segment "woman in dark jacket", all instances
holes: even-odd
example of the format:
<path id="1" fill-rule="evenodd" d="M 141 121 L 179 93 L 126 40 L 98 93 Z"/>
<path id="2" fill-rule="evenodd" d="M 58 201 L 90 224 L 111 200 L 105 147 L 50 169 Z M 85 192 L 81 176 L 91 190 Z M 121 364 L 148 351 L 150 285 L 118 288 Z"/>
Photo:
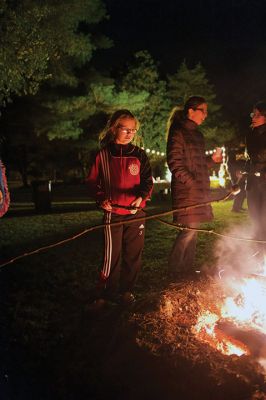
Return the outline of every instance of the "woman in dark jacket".
<path id="1" fill-rule="evenodd" d="M 202 124 L 207 116 L 207 105 L 206 100 L 202 97 L 194 96 L 189 98 L 184 107 L 183 111 L 174 110 L 169 120 L 167 151 L 167 160 L 169 168 L 172 174 L 171 187 L 173 209 L 196 205 L 210 200 L 210 184 L 208 167 L 205 152 L 205 142 L 202 133 L 198 130 L 198 126 Z M 178 233 L 169 257 L 169 274 L 173 277 L 178 277 L 180 274 L 193 272 L 196 247 L 197 234 L 196 230 L 201 222 L 211 221 L 213 217 L 211 205 L 203 205 L 203 206 L 174 213 L 174 223 L 184 225 L 193 230 L 182 230 Z"/>
<path id="2" fill-rule="evenodd" d="M 253 225 L 255 239 L 266 241 L 266 101 L 261 101 L 255 105 L 251 114 L 252 122 L 252 129 L 247 137 L 247 152 L 249 157 L 247 183 L 247 195 L 248 211 L 252 221 Z M 266 255 L 266 246 L 259 244 L 258 247 L 257 257 L 258 261 L 258 271 L 263 268 L 264 259 Z"/>

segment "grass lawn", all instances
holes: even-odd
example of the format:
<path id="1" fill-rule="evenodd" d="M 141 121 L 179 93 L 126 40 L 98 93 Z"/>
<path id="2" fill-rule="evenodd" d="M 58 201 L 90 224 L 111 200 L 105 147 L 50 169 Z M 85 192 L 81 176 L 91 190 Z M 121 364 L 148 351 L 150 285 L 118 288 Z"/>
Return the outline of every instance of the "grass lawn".
<path id="1" fill-rule="evenodd" d="M 102 224 L 102 211 L 96 210 L 92 202 L 83 203 L 73 202 L 54 202 L 51 214 L 36 215 L 28 203 L 17 204 L 11 207 L 10 211 L 1 221 L 0 257 L 1 263 L 35 250 L 70 238 L 79 233 L 95 225 Z M 19 275 L 19 282 L 25 274 L 30 279 L 36 276 L 37 281 L 41 275 L 43 281 L 47 271 L 49 271 L 47 277 L 50 283 L 55 279 L 67 279 L 77 286 L 82 286 L 85 291 L 93 285 L 97 270 L 101 263 L 102 251 L 102 229 L 86 233 L 79 238 L 68 241 L 64 244 L 21 258 L 14 263 L 4 266 L 1 270 L 2 274 L 12 274 L 15 284 L 16 280 L 16 271 Z M 150 287 L 161 285 L 166 274 L 167 258 L 176 234 L 176 229 L 165 225 L 155 220 L 149 220 L 147 224 L 145 246 L 143 257 L 143 267 L 137 289 L 145 291 Z M 201 225 L 203 229 L 222 232 L 231 225 L 245 223 L 248 218 L 247 213 L 231 213 L 232 200 L 212 203 L 215 217 L 213 222 Z M 210 267 L 214 260 L 212 252 L 214 242 L 218 239 L 214 234 L 200 233 L 198 238 L 196 268 L 199 268 L 207 263 Z M 159 201 L 155 199 L 147 208 L 149 215 L 172 209 L 169 200 Z M 172 216 L 166 216 L 163 220 L 171 222 Z"/>
<path id="2" fill-rule="evenodd" d="M 77 341 L 77 330 L 82 330 L 85 306 L 87 306 L 90 291 L 94 286 L 102 255 L 102 230 L 94 230 L 66 243 L 22 258 L 0 269 L 1 293 L 1 335 L 0 350 L 1 366 L 0 389 L 4 400 L 47 399 L 56 393 L 60 396 L 54 398 L 71 399 L 64 392 L 62 387 L 66 374 L 67 363 L 72 363 L 66 348 L 70 345 L 79 347 Z M 66 203 L 63 201 L 53 204 L 52 214 L 36 215 L 28 204 L 13 205 L 7 215 L 1 219 L 1 228 L 0 251 L 1 263 L 26 253 L 71 237 L 94 225 L 101 223 L 102 213 L 94 208 L 92 203 Z M 152 220 L 147 223 L 145 248 L 143 258 L 143 267 L 136 288 L 137 298 L 147 295 L 152 291 L 163 289 L 166 285 L 167 258 L 176 234 L 175 229 L 164 225 L 158 221 Z M 213 204 L 215 217 L 214 222 L 201 226 L 206 229 L 222 232 L 232 225 L 245 223 L 248 218 L 246 213 L 236 214 L 231 212 L 232 200 Z M 215 261 L 212 252 L 217 236 L 201 233 L 198 242 L 196 266 L 198 268 L 207 263 L 211 268 Z M 171 209 L 169 200 L 159 201 L 155 199 L 148 206 L 147 211 L 152 214 Z M 82 353 L 79 359 L 79 373 L 82 373 Z M 97 375 L 88 372 L 91 380 Z M 92 363 L 94 368 L 98 368 L 97 364 Z M 166 220 L 171 221 L 170 215 Z"/>

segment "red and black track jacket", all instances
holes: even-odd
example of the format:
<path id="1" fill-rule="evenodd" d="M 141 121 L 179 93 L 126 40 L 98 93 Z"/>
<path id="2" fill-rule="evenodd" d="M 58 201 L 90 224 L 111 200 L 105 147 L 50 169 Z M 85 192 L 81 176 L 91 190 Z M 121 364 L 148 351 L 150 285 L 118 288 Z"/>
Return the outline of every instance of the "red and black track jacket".
<path id="1" fill-rule="evenodd" d="M 97 202 L 101 202 L 107 198 L 114 204 L 118 204 L 124 206 L 130 206 L 133 200 L 141 196 L 143 200 L 140 207 L 144 208 L 147 198 L 150 197 L 153 185 L 150 163 L 145 152 L 138 147 L 131 144 L 123 145 L 117 144 L 112 142 L 98 152 L 94 163 L 87 178 L 90 190 L 90 192 Z M 113 207 L 112 212 L 118 214 L 130 214 L 129 210 Z"/>

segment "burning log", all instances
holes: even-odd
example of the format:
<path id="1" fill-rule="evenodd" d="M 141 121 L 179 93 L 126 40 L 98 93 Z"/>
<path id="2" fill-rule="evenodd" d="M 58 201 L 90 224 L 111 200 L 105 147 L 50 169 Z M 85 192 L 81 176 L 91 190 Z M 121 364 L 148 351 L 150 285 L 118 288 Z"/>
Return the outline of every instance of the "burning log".
<path id="1" fill-rule="evenodd" d="M 227 332 L 220 328 L 220 324 L 218 323 L 215 327 L 214 331 L 219 343 L 224 347 L 220 350 L 223 350 L 223 354 L 229 354 L 229 356 L 233 352 L 237 355 L 250 355 L 250 353 L 249 349 L 244 342 L 239 339 L 241 338 L 234 337 Z"/>
<path id="2" fill-rule="evenodd" d="M 211 313 L 207 311 L 202 314 L 198 319 L 197 323 L 192 329 L 196 336 L 198 338 L 220 352 L 225 355 L 230 355 L 234 354 L 238 356 L 245 355 L 249 355 L 250 351 L 246 345 L 236 338 L 234 338 L 228 334 L 228 332 L 222 330 L 219 326 L 220 316 L 214 313 Z"/>
<path id="3" fill-rule="evenodd" d="M 224 335 L 228 335 L 230 340 L 234 340 L 239 342 L 245 346 L 248 350 L 250 355 L 257 359 L 262 358 L 266 358 L 266 334 L 262 333 L 247 326 L 245 327 L 240 327 L 232 322 L 226 321 L 219 321 L 217 324 L 217 329 Z"/>

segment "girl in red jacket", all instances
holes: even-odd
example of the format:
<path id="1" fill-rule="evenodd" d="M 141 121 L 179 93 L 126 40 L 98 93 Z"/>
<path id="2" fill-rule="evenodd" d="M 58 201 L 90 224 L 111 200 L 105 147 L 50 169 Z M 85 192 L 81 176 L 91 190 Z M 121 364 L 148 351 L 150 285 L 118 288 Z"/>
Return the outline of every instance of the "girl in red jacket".
<path id="1" fill-rule="evenodd" d="M 104 221 L 106 225 L 104 229 L 104 258 L 101 270 L 95 303 L 96 308 L 104 305 L 106 299 L 116 299 L 118 294 L 123 303 L 129 303 L 134 301 L 132 290 L 136 281 L 141 265 L 141 256 L 144 244 L 144 235 L 145 221 L 127 222 L 145 216 L 143 209 L 147 200 L 150 196 L 153 184 L 150 164 L 145 152 L 134 144 L 139 126 L 139 122 L 129 110 L 118 110 L 112 115 L 100 137 L 102 149 L 98 153 L 87 179 L 90 189 L 98 204 L 104 211 Z M 118 222 L 122 224 L 114 226 L 109 224 Z"/>

